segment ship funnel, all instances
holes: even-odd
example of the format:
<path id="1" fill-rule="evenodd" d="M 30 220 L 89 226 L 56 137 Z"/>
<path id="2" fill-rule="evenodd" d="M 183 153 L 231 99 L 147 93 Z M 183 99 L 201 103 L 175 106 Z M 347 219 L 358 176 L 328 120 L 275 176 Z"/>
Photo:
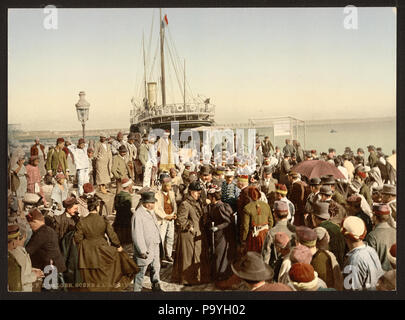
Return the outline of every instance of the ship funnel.
<path id="1" fill-rule="evenodd" d="M 149 82 L 148 84 L 147 82 L 148 92 L 148 105 L 150 106 L 155 106 L 153 105 L 157 104 L 157 83 L 155 82 Z"/>

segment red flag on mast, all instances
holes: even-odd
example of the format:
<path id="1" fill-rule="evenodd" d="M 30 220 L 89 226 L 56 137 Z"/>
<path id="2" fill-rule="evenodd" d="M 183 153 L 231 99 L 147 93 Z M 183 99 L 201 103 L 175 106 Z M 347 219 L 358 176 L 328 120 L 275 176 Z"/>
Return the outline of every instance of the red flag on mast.
<path id="1" fill-rule="evenodd" d="M 168 19 L 166 14 L 165 13 L 164 20 L 166 24 L 167 26 L 168 24 Z"/>

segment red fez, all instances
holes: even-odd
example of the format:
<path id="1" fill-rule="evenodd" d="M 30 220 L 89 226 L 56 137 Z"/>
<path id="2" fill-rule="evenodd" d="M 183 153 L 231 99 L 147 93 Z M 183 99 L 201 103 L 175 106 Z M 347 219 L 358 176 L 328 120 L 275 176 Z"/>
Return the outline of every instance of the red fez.
<path id="1" fill-rule="evenodd" d="M 289 275 L 290 279 L 294 282 L 302 283 L 303 282 L 305 283 L 313 281 L 315 278 L 314 268 L 310 264 L 304 263 L 296 263 L 291 266 L 289 273 Z"/>
<path id="2" fill-rule="evenodd" d="M 28 216 L 27 214 L 26 218 L 28 222 L 33 222 L 35 220 L 40 221 L 44 221 L 44 217 L 40 210 L 36 208 L 33 208 L 33 209 L 29 211 Z"/>
<path id="3" fill-rule="evenodd" d="M 361 199 L 361 197 L 356 195 L 353 195 L 351 196 L 347 199 L 347 202 L 350 204 L 360 204 L 361 202 L 362 197 Z"/>
<path id="4" fill-rule="evenodd" d="M 315 231 L 310 228 L 303 226 L 297 226 L 296 229 L 296 235 L 299 242 L 304 245 L 310 247 L 312 247 L 316 245 L 317 237 L 317 235 Z"/>
<path id="5" fill-rule="evenodd" d="M 58 138 L 56 142 L 56 144 L 62 143 L 63 142 L 64 143 L 65 142 L 64 138 Z"/>
<path id="6" fill-rule="evenodd" d="M 94 192 L 94 188 L 92 184 L 91 183 L 87 183 L 83 185 L 83 190 L 85 194 L 86 192 L 86 194 Z"/>
<path id="7" fill-rule="evenodd" d="M 365 179 L 367 176 L 365 172 L 359 171 L 358 170 L 357 175 L 363 179 Z"/>

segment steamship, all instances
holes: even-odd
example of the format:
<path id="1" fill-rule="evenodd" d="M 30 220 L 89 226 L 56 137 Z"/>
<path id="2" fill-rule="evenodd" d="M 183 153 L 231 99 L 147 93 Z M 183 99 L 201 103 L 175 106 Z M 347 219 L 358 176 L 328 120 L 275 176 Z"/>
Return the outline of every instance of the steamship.
<path id="1" fill-rule="evenodd" d="M 204 126 L 210 126 L 214 125 L 215 105 L 210 103 L 210 98 L 197 96 L 197 98 L 193 96 L 186 90 L 188 83 L 186 79 L 185 64 L 180 63 L 178 58 L 172 56 L 177 52 L 175 48 L 169 47 L 174 45 L 168 27 L 168 23 L 167 14 L 162 18 L 162 11 L 160 8 L 160 31 L 159 35 L 160 61 L 160 69 L 158 73 L 159 82 L 155 81 L 150 81 L 151 77 L 147 75 L 152 73 L 154 61 L 148 71 L 146 60 L 145 49 L 145 40 L 143 37 L 143 60 L 144 74 L 142 88 L 143 99 L 137 100 L 134 96 L 131 100 L 130 121 L 130 132 L 144 134 L 148 133 L 151 129 L 157 129 L 170 130 L 173 121 L 178 121 L 180 132 L 189 129 Z M 180 103 L 166 103 L 166 96 L 165 51 L 169 52 L 171 61 L 175 72 L 177 81 L 182 92 L 183 101 Z M 183 71 L 181 76 L 179 76 L 179 71 Z M 165 40 L 167 36 L 169 41 Z M 161 103 L 157 103 L 159 99 Z"/>

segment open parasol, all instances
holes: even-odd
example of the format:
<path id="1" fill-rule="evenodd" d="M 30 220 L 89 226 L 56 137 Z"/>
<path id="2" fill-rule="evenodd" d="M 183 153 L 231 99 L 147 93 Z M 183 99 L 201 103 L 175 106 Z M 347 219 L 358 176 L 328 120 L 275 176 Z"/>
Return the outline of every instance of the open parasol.
<path id="1" fill-rule="evenodd" d="M 325 161 L 319 160 L 307 160 L 300 163 L 294 166 L 291 170 L 299 173 L 304 176 L 305 176 L 309 179 L 316 177 L 320 177 L 326 175 L 333 175 L 335 179 L 345 179 L 344 175 L 333 165 Z"/>

